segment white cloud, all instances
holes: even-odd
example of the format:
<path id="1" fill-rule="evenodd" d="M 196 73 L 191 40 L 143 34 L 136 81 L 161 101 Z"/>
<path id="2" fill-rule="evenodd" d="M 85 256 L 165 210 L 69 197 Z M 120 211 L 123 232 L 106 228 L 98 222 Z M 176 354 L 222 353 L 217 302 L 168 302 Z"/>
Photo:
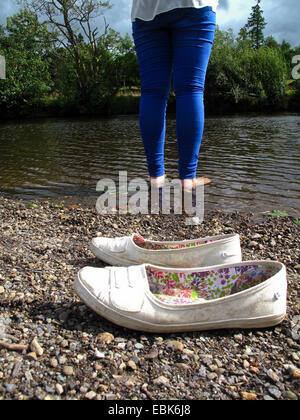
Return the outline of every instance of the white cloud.
<path id="1" fill-rule="evenodd" d="M 294 46 L 300 44 L 300 9 L 299 0 L 262 0 L 261 6 L 264 11 L 264 16 L 266 20 L 267 24 L 265 31 L 266 36 L 272 35 L 280 42 L 284 39 L 288 41 Z M 225 30 L 231 28 L 237 33 L 246 23 L 253 7 L 257 2 L 254 0 L 220 0 L 220 6 L 217 15 L 218 23 L 221 29 Z M 114 6 L 107 14 L 107 19 L 111 26 L 123 34 L 127 33 L 131 34 L 130 9 L 131 3 L 127 0 L 113 0 Z"/>
<path id="2" fill-rule="evenodd" d="M 299 0 L 285 0 L 284 2 L 281 0 L 263 0 L 261 4 L 267 24 L 265 31 L 266 36 L 272 35 L 276 40 L 280 42 L 284 39 L 290 42 L 293 46 L 300 45 L 300 13 Z M 231 28 L 237 33 L 241 27 L 242 27 L 246 24 L 252 8 L 257 3 L 253 0 L 231 0 L 229 3 L 229 8 L 225 10 L 220 8 L 218 12 L 218 23 L 221 29 L 225 30 Z"/>
<path id="3" fill-rule="evenodd" d="M 299 0 L 262 0 L 261 5 L 264 11 L 264 16 L 267 22 L 267 26 L 265 32 L 265 36 L 273 35 L 280 43 L 284 38 L 294 46 L 300 45 L 300 7 Z M 245 24 L 251 12 L 251 8 L 256 4 L 256 0 L 220 0 L 220 7 L 217 14 L 219 27 L 224 30 L 232 28 L 236 34 Z M 127 33 L 131 34 L 131 24 L 130 20 L 131 4 L 131 0 L 112 0 L 113 8 L 106 13 L 107 21 L 113 29 L 117 30 L 123 35 Z M 0 23 L 5 24 L 6 17 L 14 13 L 17 9 L 16 0 L 0 0 L 0 11 L 1 9 Z M 102 21 L 99 21 L 99 26 L 102 27 Z"/>

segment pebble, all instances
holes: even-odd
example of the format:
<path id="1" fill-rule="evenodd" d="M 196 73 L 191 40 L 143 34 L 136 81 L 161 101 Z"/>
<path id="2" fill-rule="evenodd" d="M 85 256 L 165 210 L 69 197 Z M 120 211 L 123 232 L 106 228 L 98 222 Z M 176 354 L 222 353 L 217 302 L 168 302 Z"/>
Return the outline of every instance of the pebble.
<path id="1" fill-rule="evenodd" d="M 183 351 L 184 347 L 183 342 L 182 344 L 181 342 L 174 340 L 167 342 L 167 348 L 168 348 L 175 351 Z"/>
<path id="2" fill-rule="evenodd" d="M 207 372 L 206 367 L 202 365 L 199 370 L 198 373 L 198 374 L 200 377 L 205 378 L 207 374 Z"/>
<path id="3" fill-rule="evenodd" d="M 185 371 L 187 371 L 191 369 L 189 365 L 185 363 L 176 363 L 175 365 L 179 368 Z"/>
<path id="4" fill-rule="evenodd" d="M 117 344 L 117 347 L 120 349 L 125 349 L 126 347 L 126 343 L 125 342 L 121 342 Z"/>
<path id="5" fill-rule="evenodd" d="M 152 349 L 149 353 L 144 356 L 144 357 L 147 361 L 148 358 L 149 360 L 157 358 L 159 353 L 158 354 L 158 350 L 155 348 L 153 349 Z"/>
<path id="6" fill-rule="evenodd" d="M 61 347 L 64 348 L 68 347 L 69 345 L 68 341 L 67 340 L 63 340 L 61 343 Z"/>
<path id="7" fill-rule="evenodd" d="M 250 366 L 249 362 L 247 360 L 243 360 L 243 367 L 244 369 L 248 369 Z"/>
<path id="8" fill-rule="evenodd" d="M 94 391 L 89 391 L 89 392 L 85 394 L 85 398 L 89 400 L 93 400 L 97 395 Z"/>
<path id="9" fill-rule="evenodd" d="M 64 366 L 63 368 L 63 372 L 66 376 L 70 376 L 74 375 L 74 370 L 72 366 Z"/>
<path id="10" fill-rule="evenodd" d="M 50 365 L 54 368 L 56 368 L 58 366 L 58 362 L 56 358 L 51 358 L 50 361 Z"/>
<path id="11" fill-rule="evenodd" d="M 169 379 L 164 376 L 160 376 L 158 377 L 153 380 L 153 384 L 158 385 L 162 385 L 166 386 L 169 385 Z"/>
<path id="12" fill-rule="evenodd" d="M 245 392 L 241 392 L 242 399 L 245 400 L 255 400 L 257 397 L 258 396 L 254 393 Z"/>
<path id="13" fill-rule="evenodd" d="M 216 379 L 218 377 L 217 373 L 213 372 L 209 372 L 208 374 L 207 372 L 207 379 L 212 381 Z"/>
<path id="14" fill-rule="evenodd" d="M 64 393 L 64 389 L 63 389 L 62 385 L 57 383 L 55 386 L 55 387 L 57 394 L 62 395 Z"/>
<path id="15" fill-rule="evenodd" d="M 15 389 L 15 385 L 13 384 L 10 384 L 6 385 L 6 391 L 10 393 L 14 391 Z"/>
<path id="16" fill-rule="evenodd" d="M 271 396 L 276 397 L 274 398 L 279 399 L 281 397 L 281 393 L 279 389 L 275 387 L 271 387 L 268 389 L 268 393 L 269 392 Z"/>
<path id="17" fill-rule="evenodd" d="M 251 248 L 258 247 L 259 243 L 255 241 L 250 241 L 249 244 L 250 249 Z"/>
<path id="18" fill-rule="evenodd" d="M 291 391 L 286 391 L 284 395 L 284 398 L 288 400 L 298 400 L 298 398 L 296 394 Z"/>
<path id="19" fill-rule="evenodd" d="M 44 350 L 43 349 L 39 343 L 36 337 L 32 340 L 32 341 L 30 345 L 30 349 L 38 356 L 42 356 L 44 354 Z"/>
<path id="20" fill-rule="evenodd" d="M 233 337 L 235 341 L 239 342 L 243 341 L 243 335 L 241 334 L 235 334 Z"/>
<path id="21" fill-rule="evenodd" d="M 38 360 L 38 358 L 35 352 L 30 352 L 26 355 L 26 359 L 27 358 L 31 360 L 36 360 L 34 361 Z"/>
<path id="22" fill-rule="evenodd" d="M 105 354 L 104 352 L 100 352 L 97 348 L 94 353 L 94 355 L 97 359 L 101 359 L 105 358 Z"/>
<path id="23" fill-rule="evenodd" d="M 261 235 L 257 233 L 256 233 L 252 235 L 251 238 L 253 240 L 261 238 Z"/>
<path id="24" fill-rule="evenodd" d="M 134 346 L 136 349 L 141 350 L 145 347 L 144 346 L 142 343 L 136 343 Z"/>
<path id="25" fill-rule="evenodd" d="M 111 333 L 105 332 L 100 334 L 97 337 L 97 341 L 98 341 L 103 344 L 109 344 L 114 341 L 114 337 Z"/>
<path id="26" fill-rule="evenodd" d="M 132 370 L 136 370 L 137 369 L 137 365 L 136 364 L 133 360 L 129 360 L 127 364 L 129 368 L 130 367 Z"/>
<path id="27" fill-rule="evenodd" d="M 266 401 L 274 401 L 274 397 L 273 399 L 270 395 L 264 395 L 263 399 Z"/>
<path id="28" fill-rule="evenodd" d="M 280 380 L 278 376 L 273 370 L 269 369 L 267 372 L 268 377 L 273 381 L 275 382 L 279 382 Z"/>
<path id="29" fill-rule="evenodd" d="M 20 201 L 6 200 L 0 197 L 1 240 L 0 249 L 0 300 L 2 304 L 0 316 L 0 342 L 16 345 L 23 342 L 24 347 L 17 351 L 0 346 L 0 399 L 28 400 L 33 399 L 85 400 L 89 399 L 134 400 L 187 400 L 255 399 L 260 400 L 300 400 L 299 287 L 299 258 L 300 242 L 299 227 L 289 218 L 272 218 L 265 215 L 252 216 L 237 213 L 207 212 L 205 224 L 191 227 L 185 226 L 185 219 L 155 216 L 98 217 L 94 209 L 79 206 L 75 209 L 56 209 L 53 204 L 38 202 L 35 208 L 29 209 Z M 240 231 L 245 260 L 280 260 L 286 264 L 289 278 L 288 313 L 284 322 L 275 328 L 246 330 L 238 330 L 178 333 L 160 335 L 127 330 L 100 318 L 85 306 L 74 293 L 72 285 L 79 266 L 92 257 L 84 245 L 101 229 L 101 236 L 124 236 L 138 231 L 144 236 L 159 240 L 179 239 L 181 229 L 187 239 L 211 235 L 214 228 L 218 233 Z M 253 240 L 258 246 L 248 246 Z"/>
<path id="30" fill-rule="evenodd" d="M 300 371 L 299 369 L 295 369 L 294 371 L 293 369 L 292 375 L 293 379 L 298 379 L 299 381 L 300 377 Z"/>

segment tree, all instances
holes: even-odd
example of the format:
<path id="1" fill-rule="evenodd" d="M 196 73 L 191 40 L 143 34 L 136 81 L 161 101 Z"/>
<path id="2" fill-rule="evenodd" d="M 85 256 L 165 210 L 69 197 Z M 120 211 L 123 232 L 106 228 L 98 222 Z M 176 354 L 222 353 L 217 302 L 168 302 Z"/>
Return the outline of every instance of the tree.
<path id="1" fill-rule="evenodd" d="M 265 40 L 265 41 L 264 45 L 270 48 L 272 48 L 278 50 L 280 49 L 280 45 L 275 39 L 273 36 L 268 36 Z"/>
<path id="2" fill-rule="evenodd" d="M 280 46 L 280 50 L 282 54 L 289 66 L 290 72 L 291 72 L 293 67 L 292 60 L 293 56 L 296 55 L 297 55 L 294 49 L 292 49 L 291 44 L 288 42 L 284 40 L 283 40 Z"/>
<path id="3" fill-rule="evenodd" d="M 47 26 L 40 23 L 36 15 L 27 10 L 23 10 L 18 13 L 8 18 L 6 27 L 0 30 L 0 55 L 5 56 L 7 69 L 6 79 L 0 81 L 0 105 L 2 113 L 22 113 L 28 108 L 33 107 L 39 104 L 41 99 L 51 90 L 52 83 L 49 72 L 50 57 L 53 46 L 53 36 L 48 30 Z"/>
<path id="4" fill-rule="evenodd" d="M 56 32 L 56 40 L 64 49 L 68 51 L 73 61 L 75 72 L 77 88 L 79 94 L 78 101 L 82 104 L 87 104 L 99 82 L 100 67 L 104 64 L 99 59 L 99 31 L 97 27 L 93 28 L 93 19 L 103 14 L 104 11 L 111 7 L 109 1 L 87 0 L 24 0 L 20 2 L 29 10 L 44 18 L 44 23 L 50 26 Z M 108 26 L 105 21 L 104 35 L 109 37 L 109 31 Z"/>
<path id="5" fill-rule="evenodd" d="M 286 63 L 280 48 L 276 48 L 263 46 L 257 51 L 253 49 L 250 41 L 244 37 L 242 31 L 236 39 L 231 30 L 227 31 L 221 31 L 217 28 L 206 81 L 206 90 L 205 99 L 209 110 L 223 112 L 228 110 L 254 109 L 250 107 L 269 109 L 278 109 L 282 104 L 287 84 L 288 73 Z"/>
<path id="6" fill-rule="evenodd" d="M 248 35 L 252 43 L 253 49 L 258 50 L 264 43 L 264 35 L 263 31 L 266 26 L 266 24 L 265 20 L 263 16 L 263 11 L 260 5 L 261 1 L 262 0 L 257 0 L 257 4 L 256 5 L 252 7 L 252 12 L 245 27 L 247 30 Z"/>

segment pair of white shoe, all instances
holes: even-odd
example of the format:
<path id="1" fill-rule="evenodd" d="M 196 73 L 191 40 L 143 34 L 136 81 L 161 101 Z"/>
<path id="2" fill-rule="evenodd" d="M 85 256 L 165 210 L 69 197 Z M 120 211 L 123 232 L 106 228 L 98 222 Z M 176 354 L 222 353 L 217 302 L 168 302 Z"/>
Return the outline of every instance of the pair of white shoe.
<path id="1" fill-rule="evenodd" d="M 136 233 L 131 236 L 119 238 L 93 238 L 91 245 L 91 249 L 95 256 L 112 266 L 104 268 L 86 267 L 79 271 L 75 284 L 75 290 L 83 302 L 98 314 L 118 325 L 140 331 L 160 333 L 204 330 L 224 328 L 251 328 L 272 326 L 281 322 L 286 314 L 287 282 L 285 266 L 279 262 L 265 261 L 251 261 L 243 262 L 239 234 L 216 236 L 180 242 L 164 242 L 148 241 Z"/>

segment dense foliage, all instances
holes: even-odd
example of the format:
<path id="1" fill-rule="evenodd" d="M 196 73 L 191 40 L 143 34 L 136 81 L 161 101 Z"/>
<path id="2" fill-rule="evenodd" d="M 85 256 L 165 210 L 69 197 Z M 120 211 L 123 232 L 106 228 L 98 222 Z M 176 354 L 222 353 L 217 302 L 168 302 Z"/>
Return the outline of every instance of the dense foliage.
<path id="1" fill-rule="evenodd" d="M 91 25 L 97 11 L 110 7 L 109 2 L 86 0 L 46 0 L 42 3 L 31 1 L 17 14 L 7 19 L 6 27 L 0 27 L 0 54 L 6 58 L 7 75 L 5 80 L 0 80 L 0 108 L 1 116 L 35 114 L 42 111 L 73 114 L 84 113 L 109 113 L 119 97 L 123 105 L 122 112 L 136 111 L 138 91 L 140 85 L 138 65 L 133 43 L 128 35 L 124 37 L 109 28 L 104 19 L 104 28 L 101 34 Z M 272 37 L 265 39 L 263 35 L 264 21 L 258 0 L 248 21 L 236 37 L 231 30 L 223 31 L 217 28 L 212 54 L 207 75 L 206 92 L 205 98 L 208 111 L 215 112 L 225 112 L 247 110 L 273 110 L 286 109 L 289 105 L 298 110 L 300 106 L 300 82 L 292 79 L 292 57 L 300 54 L 300 47 L 292 49 L 290 45 L 284 41 L 280 44 Z M 42 4 L 49 8 L 40 15 L 34 7 Z M 124 100 L 130 91 L 134 109 L 130 109 L 130 101 Z M 40 16 L 47 16 L 48 20 L 42 20 Z M 59 3 L 59 9 L 52 8 Z M 62 21 L 58 13 L 63 15 Z"/>

